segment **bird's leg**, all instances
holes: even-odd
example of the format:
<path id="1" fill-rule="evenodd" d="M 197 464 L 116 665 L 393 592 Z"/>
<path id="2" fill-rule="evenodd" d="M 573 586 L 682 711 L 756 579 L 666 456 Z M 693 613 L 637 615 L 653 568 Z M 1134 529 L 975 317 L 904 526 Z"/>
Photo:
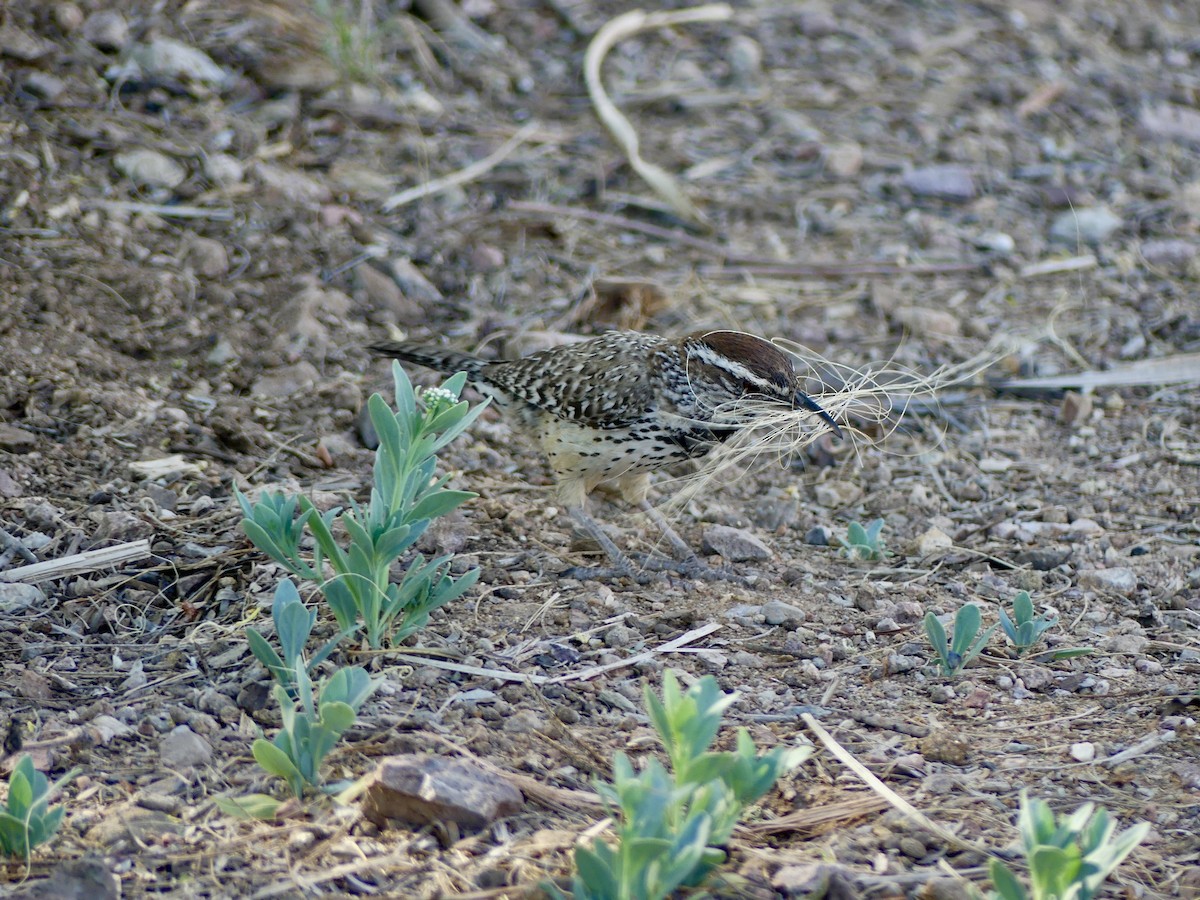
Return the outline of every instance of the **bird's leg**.
<path id="1" fill-rule="evenodd" d="M 648 517 L 661 531 L 672 548 L 676 559 L 673 564 L 666 561 L 645 560 L 647 567 L 654 569 L 669 569 L 687 577 L 710 581 L 729 581 L 748 586 L 752 585 L 752 580 L 739 575 L 723 567 L 715 568 L 703 561 L 691 547 L 675 530 L 661 513 L 644 498 L 640 504 L 643 511 Z"/>
<path id="2" fill-rule="evenodd" d="M 696 553 L 691 547 L 675 530 L 661 513 L 647 500 L 643 499 L 640 504 L 642 510 L 647 516 L 660 530 L 670 545 L 677 560 L 687 563 L 700 562 Z"/>
<path id="3" fill-rule="evenodd" d="M 627 577 L 644 584 L 649 579 L 645 572 L 638 570 L 633 562 L 612 540 L 603 530 L 601 526 L 580 506 L 572 506 L 567 509 L 574 521 L 588 533 L 608 555 L 614 565 L 610 567 L 596 567 L 574 566 L 563 572 L 563 576 L 580 580 Z"/>

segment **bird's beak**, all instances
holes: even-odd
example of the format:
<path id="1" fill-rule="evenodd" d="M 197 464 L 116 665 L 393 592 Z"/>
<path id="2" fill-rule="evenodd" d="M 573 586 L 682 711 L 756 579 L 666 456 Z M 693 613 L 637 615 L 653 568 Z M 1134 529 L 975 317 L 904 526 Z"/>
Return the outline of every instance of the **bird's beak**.
<path id="1" fill-rule="evenodd" d="M 823 409 L 818 403 L 802 391 L 797 391 L 793 401 L 794 408 L 799 407 L 815 413 L 830 426 L 832 432 L 838 439 L 842 439 L 843 435 L 841 428 L 827 411 Z"/>

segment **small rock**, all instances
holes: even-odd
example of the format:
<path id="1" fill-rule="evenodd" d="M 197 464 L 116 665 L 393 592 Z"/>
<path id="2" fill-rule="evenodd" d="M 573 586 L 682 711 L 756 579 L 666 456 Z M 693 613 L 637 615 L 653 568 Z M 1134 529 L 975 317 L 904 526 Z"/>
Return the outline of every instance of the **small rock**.
<path id="1" fill-rule="evenodd" d="M 191 767 L 208 765 L 213 760 L 213 752 L 211 746 L 207 740 L 194 732 L 186 725 L 178 725 L 162 739 L 159 746 L 160 762 L 163 767 L 169 769 L 182 769 Z"/>
<path id="2" fill-rule="evenodd" d="M 119 154 L 114 158 L 114 166 L 119 172 L 138 184 L 154 187 L 173 188 L 183 182 L 187 174 L 185 168 L 173 159 L 155 150 L 143 148 Z"/>
<path id="3" fill-rule="evenodd" d="M 1142 244 L 1141 251 L 1143 257 L 1149 265 L 1166 270 L 1174 274 L 1181 274 L 1187 271 L 1191 262 L 1200 256 L 1200 245 L 1187 240 L 1177 239 L 1150 240 Z"/>
<path id="4" fill-rule="evenodd" d="M 744 87 L 753 85 L 761 79 L 763 52 L 758 42 L 746 35 L 737 34 L 728 42 L 727 57 L 734 83 Z"/>
<path id="5" fill-rule="evenodd" d="M 1015 251 L 1015 240 L 1007 233 L 992 231 L 978 235 L 973 242 L 974 246 L 979 249 L 993 254 L 1000 257 L 1008 257 Z"/>
<path id="6" fill-rule="evenodd" d="M 30 432 L 16 426 L 0 423 L 0 450 L 12 453 L 26 453 L 34 449 L 37 443 L 37 436 Z"/>
<path id="7" fill-rule="evenodd" d="M 281 367 L 261 375 L 252 383 L 251 394 L 267 398 L 287 399 L 299 392 L 310 389 L 318 382 L 320 375 L 314 365 L 306 360 L 302 360 L 294 365 Z"/>
<path id="8" fill-rule="evenodd" d="M 852 142 L 843 142 L 829 145 L 825 151 L 825 168 L 828 173 L 839 178 L 852 178 L 860 172 L 864 158 L 863 148 L 859 144 Z"/>
<path id="9" fill-rule="evenodd" d="M 1112 636 L 1103 642 L 1103 649 L 1109 653 L 1116 654 L 1138 655 L 1143 652 L 1149 639 L 1143 635 L 1131 633 Z"/>
<path id="10" fill-rule="evenodd" d="M 1095 745 L 1091 742 L 1078 742 L 1070 745 L 1069 751 L 1071 758 L 1078 762 L 1084 763 L 1091 762 L 1095 759 L 1096 753 Z"/>
<path id="11" fill-rule="evenodd" d="M 63 80 L 48 72 L 36 70 L 28 73 L 24 76 L 22 84 L 25 91 L 48 104 L 53 104 L 62 94 L 66 88 L 66 84 Z"/>
<path id="12" fill-rule="evenodd" d="M 54 56 L 57 51 L 55 44 L 33 33 L 10 24 L 0 25 L 0 56 L 4 56 L 24 62 L 33 62 Z"/>
<path id="13" fill-rule="evenodd" d="M 706 553 L 715 553 L 730 561 L 766 560 L 772 557 L 772 551 L 758 538 L 746 530 L 724 525 L 714 525 L 706 528 L 703 533 L 703 548 Z"/>
<path id="14" fill-rule="evenodd" d="M 959 317 L 948 311 L 929 308 L 901 306 L 891 311 L 891 318 L 900 326 L 907 329 L 917 336 L 941 335 L 948 336 L 957 336 L 961 334 L 962 329 Z"/>
<path id="15" fill-rule="evenodd" d="M 617 624 L 608 629 L 604 636 L 605 645 L 614 649 L 626 648 L 640 639 L 640 634 L 634 629 L 622 624 Z"/>
<path id="16" fill-rule="evenodd" d="M 1028 566 L 1037 571 L 1050 571 L 1067 562 L 1072 554 L 1072 550 L 1068 548 L 1037 548 L 1023 551 L 1017 555 L 1016 560 L 1019 564 Z"/>
<path id="17" fill-rule="evenodd" d="M 815 526 L 805 533 L 804 539 L 805 543 L 812 546 L 829 546 L 830 542 L 830 531 L 823 526 Z"/>
<path id="18" fill-rule="evenodd" d="M 133 513 L 116 510 L 114 511 L 99 511 L 91 515 L 98 517 L 99 525 L 93 537 L 97 541 L 105 541 L 126 542 L 151 537 L 154 533 L 154 527 L 152 523 L 145 521 Z"/>
<path id="19" fill-rule="evenodd" d="M 218 240 L 194 235 L 188 240 L 184 255 L 185 261 L 190 264 L 197 274 L 206 278 L 220 278 L 229 273 L 229 257 L 224 245 Z"/>
<path id="20" fill-rule="evenodd" d="M 20 890 L 14 887 L 6 890 L 5 896 L 11 900 L 119 900 L 122 894 L 120 884 L 106 862 L 100 859 L 84 858 L 54 863 L 50 877 L 44 880 L 31 880 Z"/>
<path id="21" fill-rule="evenodd" d="M 326 184 L 296 169 L 271 164 L 259 161 L 254 168 L 254 174 L 262 184 L 264 189 L 272 199 L 301 205 L 314 207 L 327 202 L 332 198 L 331 190 Z"/>
<path id="22" fill-rule="evenodd" d="M 966 201 L 974 198 L 978 192 L 972 173 L 965 167 L 952 164 L 930 166 L 912 169 L 903 176 L 903 185 L 918 196 L 925 196 L 954 201 Z"/>
<path id="23" fill-rule="evenodd" d="M 415 326 L 427 320 L 427 314 L 424 308 L 406 295 L 396 281 L 369 263 L 356 267 L 355 276 L 357 283 L 373 306 L 387 314 L 402 325 Z"/>
<path id="24" fill-rule="evenodd" d="M 1079 586 L 1084 589 L 1117 594 L 1128 597 L 1132 596 L 1137 591 L 1137 577 L 1132 569 L 1123 567 L 1087 570 L 1079 573 Z"/>
<path id="25" fill-rule="evenodd" d="M 1024 685 L 1027 690 L 1036 692 L 1046 690 L 1053 685 L 1053 672 L 1049 669 L 1041 666 L 1031 665 L 1018 666 L 1016 672 L 1017 676 Z"/>
<path id="26" fill-rule="evenodd" d="M 915 860 L 920 860 L 926 855 L 927 851 L 925 844 L 916 838 L 909 836 L 903 836 L 898 843 L 898 848 L 903 855 Z"/>
<path id="27" fill-rule="evenodd" d="M 828 481 L 815 485 L 815 496 L 818 503 L 823 506 L 834 508 L 840 508 L 852 505 L 862 497 L 863 488 L 854 482 L 840 481 Z"/>
<path id="28" fill-rule="evenodd" d="M 40 588 L 34 585 L 16 582 L 0 582 L 0 613 L 13 613 L 28 608 L 44 608 L 47 598 Z"/>
<path id="29" fill-rule="evenodd" d="M 921 753 L 927 760 L 961 766 L 967 763 L 971 754 L 971 749 L 969 743 L 955 734 L 944 730 L 937 730 L 921 741 L 919 748 Z"/>
<path id="30" fill-rule="evenodd" d="M 1140 132 L 1148 138 L 1177 141 L 1187 143 L 1200 144 L 1200 113 L 1188 107 L 1167 103 L 1161 103 L 1155 106 L 1144 108 L 1139 115 L 1138 127 Z"/>
<path id="31" fill-rule="evenodd" d="M 775 872 L 771 880 L 771 886 L 786 897 L 824 898 L 824 900 L 850 900 L 860 895 L 853 872 L 845 867 L 828 864 L 807 863 L 794 865 L 785 865 Z"/>
<path id="32" fill-rule="evenodd" d="M 389 273 L 399 287 L 409 299 L 426 308 L 444 302 L 443 294 L 437 289 L 411 260 L 401 257 L 388 260 Z"/>
<path id="33" fill-rule="evenodd" d="M 1066 211 L 1058 216 L 1050 226 L 1050 240 L 1073 246 L 1077 244 L 1097 245 L 1102 243 L 1123 225 L 1123 220 L 1109 209 L 1102 207 L 1084 207 Z"/>
<path id="34" fill-rule="evenodd" d="M 147 75 L 159 78 L 180 80 L 209 85 L 221 85 L 229 79 L 228 74 L 205 53 L 199 49 L 170 38 L 158 37 L 148 43 L 135 46 L 131 52 L 131 57 Z"/>
<path id="35" fill-rule="evenodd" d="M 389 818 L 415 825 L 449 821 L 471 829 L 480 829 L 499 818 L 516 814 L 523 807 L 523 798 L 520 792 L 501 777 L 462 759 L 447 759 L 417 754 L 409 754 L 384 759 L 377 768 L 374 780 L 367 789 L 363 804 L 363 816 L 381 828 L 386 828 Z"/>
<path id="36" fill-rule="evenodd" d="M 89 15 L 83 25 L 82 33 L 85 41 L 105 52 L 117 52 L 123 49 L 128 43 L 130 35 L 127 22 L 119 12 L 111 10 L 102 10 Z"/>
<path id="37" fill-rule="evenodd" d="M 204 156 L 203 163 L 203 170 L 205 177 L 219 187 L 229 187 L 241 183 L 245 176 L 245 168 L 241 162 L 232 156 L 222 153 L 212 153 Z"/>
<path id="38" fill-rule="evenodd" d="M 915 547 L 918 556 L 925 557 L 944 554 L 953 549 L 954 544 L 952 538 L 937 528 L 931 528 L 916 539 Z"/>
<path id="39" fill-rule="evenodd" d="M 774 626 L 780 625 L 790 628 L 794 628 L 807 620 L 807 614 L 800 608 L 781 601 L 773 600 L 763 604 L 762 611 L 766 624 Z"/>
<path id="40" fill-rule="evenodd" d="M 1059 420 L 1069 426 L 1075 426 L 1086 422 L 1090 417 L 1093 410 L 1093 400 L 1091 394 L 1079 394 L 1073 391 L 1066 391 L 1059 409 Z"/>
<path id="41" fill-rule="evenodd" d="M 72 2 L 59 2 L 54 9 L 54 22 L 64 33 L 71 34 L 80 28 L 84 21 L 84 15 L 79 6 Z"/>
<path id="42" fill-rule="evenodd" d="M 502 250 L 492 245 L 484 243 L 479 243 L 472 246 L 469 256 L 470 266 L 478 272 L 487 273 L 501 270 L 505 264 L 505 256 Z"/>

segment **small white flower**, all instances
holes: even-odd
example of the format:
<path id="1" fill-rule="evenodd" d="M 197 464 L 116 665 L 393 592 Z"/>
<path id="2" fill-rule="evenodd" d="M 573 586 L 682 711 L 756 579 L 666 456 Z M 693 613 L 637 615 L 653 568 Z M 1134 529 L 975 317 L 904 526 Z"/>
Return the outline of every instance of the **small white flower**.
<path id="1" fill-rule="evenodd" d="M 458 402 L 458 398 L 453 392 L 440 387 L 432 387 L 423 390 L 420 395 L 423 404 L 429 414 L 434 415 L 441 411 L 445 407 L 453 405 Z"/>

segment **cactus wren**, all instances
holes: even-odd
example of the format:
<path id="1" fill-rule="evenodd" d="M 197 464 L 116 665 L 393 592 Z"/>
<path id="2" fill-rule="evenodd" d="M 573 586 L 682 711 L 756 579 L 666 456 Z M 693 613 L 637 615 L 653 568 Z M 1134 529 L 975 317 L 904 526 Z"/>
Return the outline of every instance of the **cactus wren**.
<path id="1" fill-rule="evenodd" d="M 701 331 L 675 339 L 633 332 L 612 332 L 578 343 L 550 348 L 520 359 L 489 361 L 464 353 L 410 342 L 379 342 L 369 347 L 375 352 L 447 374 L 465 371 L 470 384 L 537 439 L 556 476 L 558 499 L 614 560 L 616 570 L 586 570 L 588 575 L 607 574 L 636 575 L 632 563 L 584 510 L 586 495 L 603 482 L 613 482 L 624 500 L 642 507 L 663 531 L 681 562 L 675 569 L 689 575 L 715 575 L 646 500 L 650 474 L 675 462 L 703 456 L 742 427 L 733 420 L 723 420 L 720 412 L 745 397 L 778 402 L 782 408 L 810 410 L 840 436 L 837 423 L 800 389 L 790 358 L 767 340 L 732 331 Z"/>

